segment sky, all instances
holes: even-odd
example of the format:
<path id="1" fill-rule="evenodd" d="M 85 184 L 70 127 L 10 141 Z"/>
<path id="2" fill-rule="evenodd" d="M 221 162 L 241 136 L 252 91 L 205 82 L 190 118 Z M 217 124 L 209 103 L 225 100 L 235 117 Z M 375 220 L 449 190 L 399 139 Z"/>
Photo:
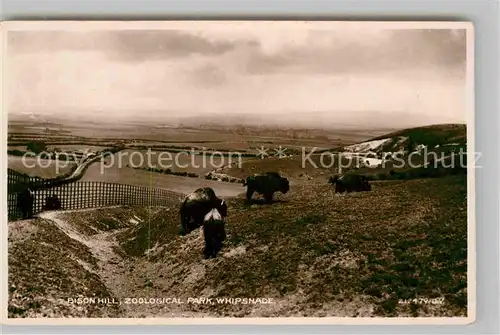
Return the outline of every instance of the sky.
<path id="1" fill-rule="evenodd" d="M 383 112 L 397 119 L 398 115 L 424 119 L 429 123 L 465 122 L 465 95 L 466 51 L 465 30 L 435 29 L 387 29 L 350 26 L 325 29 L 310 24 L 298 29 L 283 24 L 266 29 L 253 29 L 249 26 L 220 29 L 186 29 L 66 31 L 12 31 L 8 32 L 7 63 L 7 92 L 9 113 L 64 114 L 87 114 L 102 118 L 185 117 L 215 113 L 226 115 L 250 113 L 254 115 L 279 114 L 284 116 L 293 112 L 299 119 L 311 111 L 334 120 L 347 121 Z"/>

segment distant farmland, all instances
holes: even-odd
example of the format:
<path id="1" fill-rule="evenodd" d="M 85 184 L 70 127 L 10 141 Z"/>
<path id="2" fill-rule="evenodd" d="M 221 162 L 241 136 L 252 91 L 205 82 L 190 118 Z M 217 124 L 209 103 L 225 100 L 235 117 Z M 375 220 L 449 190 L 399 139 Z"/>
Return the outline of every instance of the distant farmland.
<path id="1" fill-rule="evenodd" d="M 151 151 L 150 158 L 148 162 L 148 154 L 146 150 L 124 150 L 114 156 L 116 164 L 121 157 L 121 166 L 139 167 L 146 168 L 150 167 L 162 169 L 170 169 L 175 172 L 190 172 L 195 173 L 201 176 L 208 172 L 218 168 L 221 168 L 230 164 L 237 164 L 240 160 L 237 153 L 230 156 L 222 156 L 219 154 L 214 154 L 207 152 L 203 155 L 192 155 L 189 153 L 184 153 L 164 151 Z M 241 161 L 252 159 L 247 157 L 241 157 Z"/>
<path id="2" fill-rule="evenodd" d="M 71 171 L 75 166 L 75 162 L 65 161 L 59 161 L 26 157 L 25 160 L 26 164 L 23 163 L 23 157 L 8 155 L 8 167 L 14 170 L 28 175 L 33 177 L 52 178 L 58 175 L 66 173 Z"/>
<path id="3" fill-rule="evenodd" d="M 174 191 L 184 193 L 189 193 L 193 191 L 197 188 L 206 186 L 214 188 L 219 195 L 224 196 L 232 196 L 237 195 L 245 191 L 241 184 L 229 183 L 225 183 L 209 180 L 202 178 L 197 178 L 181 177 L 146 171 L 146 170 L 135 169 L 128 167 L 124 164 L 120 167 L 118 163 L 110 165 L 111 159 L 106 157 L 102 166 L 100 161 L 90 165 L 81 181 L 102 181 L 119 183 L 168 189 Z M 114 154 L 115 162 L 119 161 Z"/>

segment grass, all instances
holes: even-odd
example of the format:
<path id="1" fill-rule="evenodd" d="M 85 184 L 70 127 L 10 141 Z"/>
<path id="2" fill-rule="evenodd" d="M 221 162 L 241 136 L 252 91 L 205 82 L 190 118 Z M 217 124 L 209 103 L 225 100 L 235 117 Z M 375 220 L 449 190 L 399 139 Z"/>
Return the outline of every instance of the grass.
<path id="1" fill-rule="evenodd" d="M 94 273 L 97 267 L 97 259 L 83 246 L 70 238 L 51 223 L 41 219 L 9 223 L 8 285 L 9 289 L 8 318 L 29 317 L 116 317 L 118 309 L 91 304 L 80 306 L 72 305 L 67 302 L 67 298 L 86 297 L 110 298 L 114 297 L 103 284 L 100 277 Z"/>
<path id="2" fill-rule="evenodd" d="M 10 309 L 12 315 L 23 316 L 42 313 L 51 306 L 64 314 L 105 315 L 113 310 L 92 310 L 79 311 L 51 302 L 61 296 L 85 295 L 85 286 L 97 295 L 106 295 L 110 288 L 124 296 L 228 297 L 273 298 L 278 303 L 272 307 L 228 304 L 182 306 L 182 313 L 204 313 L 213 316 L 436 316 L 465 316 L 467 309 L 467 216 L 466 175 L 436 178 L 372 182 L 372 191 L 339 196 L 334 194 L 332 187 L 323 182 L 294 180 L 288 195 L 279 195 L 273 204 L 246 204 L 242 196 L 228 200 L 229 207 L 228 236 L 221 254 L 214 260 L 203 260 L 203 239 L 200 229 L 185 237 L 178 236 L 178 206 L 149 208 L 141 207 L 106 208 L 64 214 L 64 218 L 80 235 L 92 240 L 103 239 L 102 234 L 117 234 L 116 253 L 123 258 L 120 264 L 128 264 L 123 275 L 124 286 L 106 288 L 92 272 L 99 262 L 84 246 L 69 238 L 48 221 L 34 220 L 27 234 L 16 233 L 23 221 L 9 224 L 9 286 L 12 290 Z M 399 299 L 428 298 L 444 298 L 445 305 L 401 304 Z M 36 292 L 28 302 L 20 297 Z M 103 264 L 100 271 L 107 271 L 109 265 Z M 28 305 L 38 300 L 39 305 Z"/>
<path id="3" fill-rule="evenodd" d="M 375 140 L 393 137 L 402 136 L 409 137 L 413 142 L 429 146 L 433 148 L 436 145 L 440 145 L 454 142 L 462 145 L 466 143 L 466 124 L 438 124 L 440 125 L 435 125 L 405 129 L 385 135 L 374 138 L 371 140 Z"/>
<path id="4" fill-rule="evenodd" d="M 213 263 L 193 289 L 192 295 L 202 294 L 209 287 L 215 297 L 273 297 L 284 300 L 292 300 L 301 295 L 301 308 L 305 314 L 326 308 L 330 303 L 351 303 L 360 299 L 373 307 L 373 316 L 423 315 L 442 316 L 462 316 L 466 314 L 467 224 L 466 197 L 466 176 L 451 176 L 442 178 L 401 181 L 375 182 L 373 191 L 354 194 L 344 197 L 335 196 L 328 186 L 321 184 L 296 184 L 292 193 L 271 205 L 245 205 L 242 199 L 230 200 L 230 214 L 225 252 L 245 250 L 239 257 L 221 257 Z M 123 251 L 132 257 L 140 257 L 151 246 L 160 245 L 164 251 L 149 259 L 153 262 L 174 262 L 188 268 L 201 260 L 201 248 L 185 250 L 184 243 L 177 236 L 177 210 L 151 217 L 146 224 L 121 235 Z M 403 305 L 398 300 L 414 298 L 444 297 L 446 305 Z M 234 306 L 217 305 L 217 314 L 231 311 Z"/>

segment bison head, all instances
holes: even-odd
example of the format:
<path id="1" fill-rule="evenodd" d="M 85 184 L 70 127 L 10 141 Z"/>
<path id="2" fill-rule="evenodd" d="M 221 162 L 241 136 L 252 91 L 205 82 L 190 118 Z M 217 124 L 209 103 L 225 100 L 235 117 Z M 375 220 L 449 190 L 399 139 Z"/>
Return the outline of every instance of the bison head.
<path id="1" fill-rule="evenodd" d="M 328 183 L 332 184 L 332 185 L 336 183 L 339 179 L 339 176 L 337 175 L 330 177 L 328 181 Z"/>
<path id="2" fill-rule="evenodd" d="M 223 200 L 221 200 L 219 205 L 218 208 L 220 214 L 222 215 L 223 219 L 225 219 L 227 217 L 228 213 L 228 208 L 227 203 Z"/>

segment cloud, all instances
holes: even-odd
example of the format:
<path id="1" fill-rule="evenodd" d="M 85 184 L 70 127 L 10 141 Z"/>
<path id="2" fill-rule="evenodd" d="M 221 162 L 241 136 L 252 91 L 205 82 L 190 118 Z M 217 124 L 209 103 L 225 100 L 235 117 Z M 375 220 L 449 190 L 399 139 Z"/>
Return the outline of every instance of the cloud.
<path id="1" fill-rule="evenodd" d="M 8 83 L 9 111 L 47 111 L 62 113 L 105 111 L 105 115 L 119 119 L 121 115 L 151 115 L 153 110 L 158 116 L 176 113 L 183 116 L 207 113 L 251 113 L 255 114 L 318 111 L 332 111 L 332 120 L 353 117 L 358 111 L 390 111 L 411 113 L 417 117 L 439 120 L 464 119 L 465 49 L 465 32 L 456 30 L 372 30 L 365 28 L 359 29 L 320 30 L 316 29 L 287 30 L 231 29 L 198 31 L 176 30 L 73 32 L 51 31 L 9 32 Z"/>
<path id="2" fill-rule="evenodd" d="M 177 31 L 143 31 L 131 30 L 129 31 L 122 31 L 113 34 L 110 45 L 111 54 L 120 60 L 150 60 L 175 57 L 183 57 L 195 54 L 209 55 L 210 56 L 222 54 L 231 50 L 235 47 L 234 44 L 224 41 L 211 42 L 194 34 Z"/>
<path id="3" fill-rule="evenodd" d="M 299 31 L 294 30 L 244 31 L 227 32 L 223 31 L 205 32 L 173 30 L 132 30 L 77 32 L 48 31 L 30 32 L 23 31 L 9 32 L 9 49 L 14 53 L 73 51 L 101 52 L 114 61 L 134 62 L 187 57 L 197 55 L 215 58 L 230 54 L 239 60 L 240 70 L 248 74 L 267 74 L 293 72 L 330 74 L 335 73 L 347 73 L 395 71 L 415 67 L 443 67 L 452 69 L 463 75 L 466 53 L 465 30 L 435 29 L 418 29 L 378 30 L 370 31 L 365 28 L 361 30 L 322 30 L 306 29 Z"/>
<path id="4" fill-rule="evenodd" d="M 24 31 L 9 32 L 8 38 L 9 42 L 9 48 L 12 53 L 27 53 L 65 51 L 77 51 L 102 52 L 114 60 L 123 61 L 141 61 L 170 58 L 183 57 L 193 54 L 218 55 L 233 49 L 235 44 L 224 41 L 210 41 L 193 33 L 173 30 L 121 30 L 116 31 L 69 32 L 53 31 L 28 32 Z"/>
<path id="5" fill-rule="evenodd" d="M 442 68 L 453 69 L 459 77 L 464 75 L 466 55 L 465 31 L 439 30 L 388 30 L 366 37 L 362 33 L 358 36 L 350 34 L 346 36 L 339 32 L 311 31 L 305 43 L 284 45 L 281 49 L 274 52 L 265 52 L 260 48 L 254 48 L 247 54 L 247 71 L 251 74 L 302 72 L 315 73 L 326 75 L 348 73 L 378 73 L 390 71 L 406 70 L 412 68 Z"/>

